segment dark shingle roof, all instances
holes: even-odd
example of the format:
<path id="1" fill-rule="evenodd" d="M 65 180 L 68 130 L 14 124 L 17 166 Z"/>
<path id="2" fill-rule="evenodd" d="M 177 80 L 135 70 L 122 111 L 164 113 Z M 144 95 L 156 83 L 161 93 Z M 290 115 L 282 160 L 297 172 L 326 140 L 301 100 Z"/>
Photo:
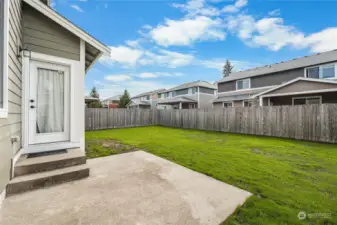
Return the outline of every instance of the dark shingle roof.
<path id="1" fill-rule="evenodd" d="M 227 82 L 230 81 L 247 78 L 257 76 L 273 73 L 283 71 L 299 68 L 330 62 L 337 61 L 337 49 L 334 50 L 309 56 L 302 57 L 287 61 L 278 63 L 255 68 L 243 71 L 231 73 L 230 76 L 222 78 L 221 80 L 217 81 L 217 83 Z"/>

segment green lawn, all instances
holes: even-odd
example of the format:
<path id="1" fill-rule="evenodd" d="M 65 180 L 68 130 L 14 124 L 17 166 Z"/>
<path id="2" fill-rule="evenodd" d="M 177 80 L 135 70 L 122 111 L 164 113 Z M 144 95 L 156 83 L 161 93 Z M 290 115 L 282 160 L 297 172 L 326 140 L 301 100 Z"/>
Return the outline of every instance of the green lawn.
<path id="1" fill-rule="evenodd" d="M 229 134 L 225 133 L 157 127 L 144 127 L 138 128 L 120 129 L 86 132 L 86 141 L 99 140 L 118 140 L 125 144 L 144 149 L 154 154 L 243 189 L 255 194 L 230 217 L 224 224 L 266 225 L 279 224 L 337 224 L 337 145 L 331 145 L 284 139 Z M 314 215 L 304 220 L 299 220 L 296 215 L 301 211 L 312 213 L 325 213 L 325 215 Z"/>

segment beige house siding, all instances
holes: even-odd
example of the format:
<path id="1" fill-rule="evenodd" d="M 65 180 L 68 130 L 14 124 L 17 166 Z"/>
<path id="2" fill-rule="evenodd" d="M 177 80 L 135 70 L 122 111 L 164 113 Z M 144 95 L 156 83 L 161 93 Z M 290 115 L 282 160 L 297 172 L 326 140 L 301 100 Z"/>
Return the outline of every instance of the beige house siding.
<path id="1" fill-rule="evenodd" d="M 11 161 L 16 152 L 21 148 L 21 142 L 11 143 L 11 136 L 17 136 L 21 137 L 21 103 L 22 81 L 22 64 L 21 59 L 17 56 L 18 48 L 21 44 L 22 40 L 21 13 L 21 0 L 9 0 L 9 30 L 8 63 L 8 113 L 8 117 L 5 119 L 0 119 L 0 189 L 0 193 L 3 191 L 10 178 L 11 166 Z"/>
<path id="2" fill-rule="evenodd" d="M 39 12 L 33 8 L 27 5 L 24 5 L 23 19 L 24 23 L 23 27 L 24 37 L 24 49 L 36 52 L 50 55 L 74 60 L 80 60 L 80 39 L 53 21 L 47 18 Z"/>
<path id="3" fill-rule="evenodd" d="M 328 83 L 324 83 L 308 81 L 297 81 L 297 82 L 290 84 L 274 91 L 266 93 L 266 95 L 279 94 L 295 92 L 299 92 L 327 89 L 337 88 L 337 84 Z"/>

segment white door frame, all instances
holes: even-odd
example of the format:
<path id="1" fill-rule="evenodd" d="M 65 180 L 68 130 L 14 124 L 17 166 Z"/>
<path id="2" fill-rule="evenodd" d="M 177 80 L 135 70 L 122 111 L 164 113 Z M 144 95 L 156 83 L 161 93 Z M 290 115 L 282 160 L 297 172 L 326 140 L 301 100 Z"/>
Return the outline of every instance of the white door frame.
<path id="1" fill-rule="evenodd" d="M 37 90 L 38 83 L 38 69 L 42 68 L 55 71 L 64 71 L 63 80 L 64 91 L 63 94 L 63 106 L 55 106 L 58 107 L 63 107 L 64 111 L 63 120 L 64 128 L 62 132 L 42 133 L 37 133 L 37 115 L 38 109 L 29 109 L 29 144 L 33 145 L 45 143 L 70 141 L 70 131 L 69 126 L 70 112 L 69 108 L 70 104 L 70 80 L 71 78 L 70 67 L 54 63 L 48 63 L 34 60 L 30 60 L 30 73 L 29 77 L 30 81 L 29 91 L 30 95 L 29 99 L 35 102 L 28 104 L 28 108 L 35 106 L 39 107 L 39 98 Z"/>
<path id="2" fill-rule="evenodd" d="M 39 53 L 28 51 L 23 51 L 23 61 L 22 84 L 22 146 L 24 149 L 23 153 L 28 153 L 44 151 L 49 151 L 58 149 L 63 148 L 69 148 L 66 146 L 77 146 L 77 143 L 74 143 L 74 131 L 73 127 L 76 125 L 73 122 L 75 114 L 74 113 L 75 91 L 73 87 L 76 85 L 74 81 L 74 76 L 82 74 L 81 66 L 81 62 L 79 61 L 62 58 Z M 31 60 L 49 63 L 54 63 L 70 67 L 70 105 L 69 112 L 70 110 L 69 122 L 70 140 L 69 142 L 55 143 L 48 143 L 33 145 L 29 145 L 29 105 L 28 103 L 30 94 L 29 91 L 30 62 Z"/>

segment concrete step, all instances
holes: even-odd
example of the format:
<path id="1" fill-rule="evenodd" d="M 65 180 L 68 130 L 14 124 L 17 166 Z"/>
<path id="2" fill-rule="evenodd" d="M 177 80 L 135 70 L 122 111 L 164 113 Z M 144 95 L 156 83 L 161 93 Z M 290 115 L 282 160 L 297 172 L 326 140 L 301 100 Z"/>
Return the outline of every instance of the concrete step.
<path id="1" fill-rule="evenodd" d="M 6 188 L 7 196 L 27 191 L 35 189 L 54 185 L 79 179 L 84 178 L 89 176 L 89 167 L 85 164 L 83 165 L 79 165 L 60 169 L 44 172 L 31 174 L 17 177 L 10 181 Z"/>
<path id="2" fill-rule="evenodd" d="M 30 174 L 48 171 L 63 168 L 79 165 L 86 164 L 86 159 L 85 152 L 79 148 L 77 149 L 68 149 L 64 152 L 60 151 L 60 153 L 49 155 L 44 155 L 36 157 L 30 158 L 29 159 L 29 155 L 23 155 L 18 161 L 15 166 L 14 171 L 14 177 Z"/>

